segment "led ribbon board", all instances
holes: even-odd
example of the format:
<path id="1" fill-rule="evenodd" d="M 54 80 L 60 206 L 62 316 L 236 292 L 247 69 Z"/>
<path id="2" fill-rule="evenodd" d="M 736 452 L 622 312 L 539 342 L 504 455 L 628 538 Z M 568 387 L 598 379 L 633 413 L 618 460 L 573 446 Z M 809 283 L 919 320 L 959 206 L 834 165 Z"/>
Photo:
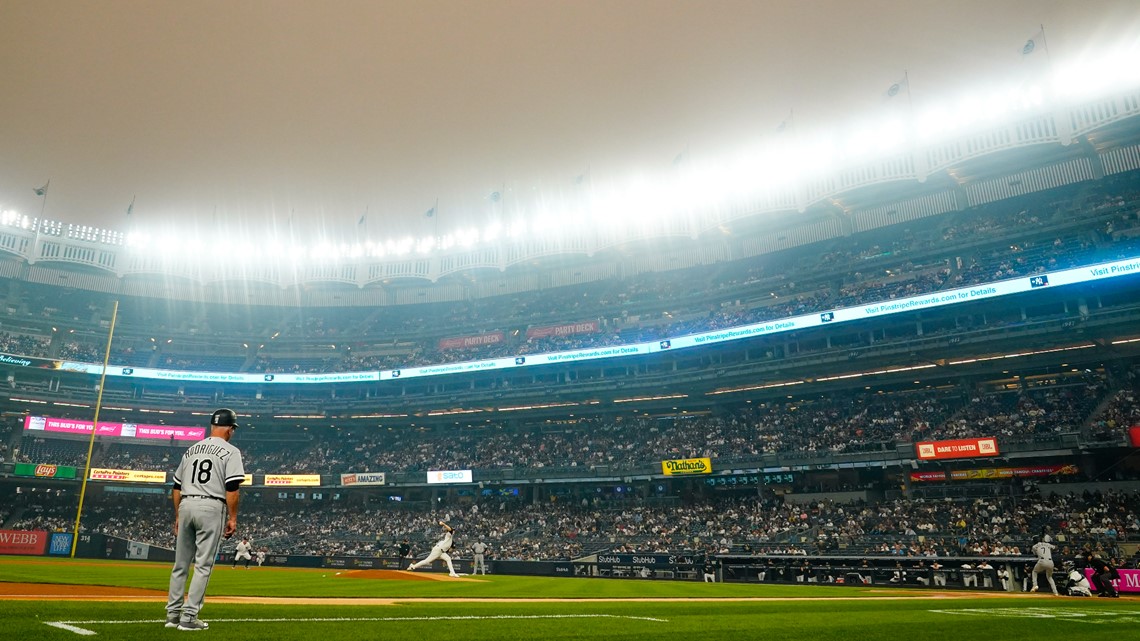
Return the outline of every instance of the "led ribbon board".
<path id="1" fill-rule="evenodd" d="M 212 382 L 242 384 L 325 384 L 385 381 L 420 377 L 437 376 L 642 355 L 715 344 L 856 321 L 1024 293 L 1037 289 L 1087 283 L 1140 273 L 1140 257 L 977 285 L 911 297 L 825 311 L 765 322 L 645 343 L 589 348 L 559 352 L 381 371 L 316 374 L 269 374 L 202 372 L 116 366 L 107 368 L 107 376 L 190 382 Z M 64 360 L 58 369 L 95 375 L 102 374 L 102 365 Z"/>

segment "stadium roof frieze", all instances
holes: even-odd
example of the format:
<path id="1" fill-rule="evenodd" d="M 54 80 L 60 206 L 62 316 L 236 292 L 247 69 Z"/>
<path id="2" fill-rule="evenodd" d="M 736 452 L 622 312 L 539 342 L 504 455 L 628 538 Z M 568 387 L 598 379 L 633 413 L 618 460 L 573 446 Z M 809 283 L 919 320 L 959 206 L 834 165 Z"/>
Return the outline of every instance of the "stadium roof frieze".
<path id="1" fill-rule="evenodd" d="M 120 291 L 120 282 L 135 279 L 143 293 L 174 278 L 206 289 L 232 283 L 266 287 L 269 291 L 249 294 L 270 300 L 287 288 L 308 287 L 354 290 L 378 289 L 387 304 L 461 300 L 468 288 L 460 275 L 478 273 L 498 282 L 509 272 L 540 268 L 571 273 L 585 265 L 627 262 L 623 248 L 635 248 L 643 242 L 654 251 L 638 253 L 639 270 L 652 271 L 745 258 L 929 216 L 933 216 L 1140 168 L 1140 92 L 1131 92 L 1063 105 L 1006 122 L 978 123 L 974 129 L 937 142 L 919 143 L 904 151 L 835 169 L 795 186 L 774 187 L 758 195 L 692 212 L 689 216 L 654 220 L 623 233 L 594 228 L 522 241 L 506 240 L 483 247 L 457 248 L 424 256 L 356 257 L 346 253 L 319 264 L 266 261 L 260 264 L 204 263 L 196 260 L 172 261 L 166 256 L 127 249 L 121 233 L 39 219 L 12 221 L 0 226 L 0 250 L 19 261 L 0 261 L 0 276 L 15 276 L 22 265 L 69 267 L 44 271 L 44 278 L 67 278 L 69 286 L 105 291 Z M 724 230 L 748 235 L 734 238 L 732 249 L 725 247 Z M 784 230 L 769 227 L 777 217 L 793 224 Z M 830 214 L 838 211 L 848 220 L 843 224 Z M 150 276 L 162 276 L 163 282 L 146 283 Z"/>

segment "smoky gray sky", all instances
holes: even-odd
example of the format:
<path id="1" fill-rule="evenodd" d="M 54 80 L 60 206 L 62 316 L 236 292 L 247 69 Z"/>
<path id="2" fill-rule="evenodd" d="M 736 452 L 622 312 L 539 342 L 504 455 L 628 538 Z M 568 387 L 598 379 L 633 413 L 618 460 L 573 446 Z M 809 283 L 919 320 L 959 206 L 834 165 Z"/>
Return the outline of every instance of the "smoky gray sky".
<path id="1" fill-rule="evenodd" d="M 559 198 L 584 173 L 592 181 L 618 181 L 639 171 L 664 171 L 683 149 L 704 157 L 770 136 L 792 110 L 799 129 L 857 118 L 883 108 L 882 93 L 908 69 L 915 105 L 1019 72 L 1021 46 L 1044 23 L 1052 59 L 1074 56 L 1089 48 L 1137 37 L 1140 7 L 1135 0 L 817 0 L 780 1 L 693 0 L 481 0 L 477 1 L 301 0 L 0 0 L 0 207 L 36 216 L 42 203 L 32 190 L 50 179 L 45 216 L 66 222 L 126 229 L 127 205 L 136 198 L 131 224 L 140 227 L 281 224 L 292 215 L 299 228 L 354 233 L 365 210 L 369 235 L 416 231 L 438 199 L 438 225 L 478 222 L 490 215 L 489 193 L 506 189 L 503 207 L 520 207 L 533 198 Z"/>

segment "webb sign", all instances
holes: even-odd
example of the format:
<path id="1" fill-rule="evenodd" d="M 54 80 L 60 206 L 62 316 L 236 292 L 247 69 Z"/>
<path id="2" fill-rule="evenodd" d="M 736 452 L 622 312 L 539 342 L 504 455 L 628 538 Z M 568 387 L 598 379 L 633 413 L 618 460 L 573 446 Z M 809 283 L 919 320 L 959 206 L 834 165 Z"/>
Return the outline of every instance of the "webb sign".
<path id="1" fill-rule="evenodd" d="M 0 530 L 0 554 L 17 555 L 43 555 L 48 539 L 48 533 L 44 531 L 28 531 Z"/>

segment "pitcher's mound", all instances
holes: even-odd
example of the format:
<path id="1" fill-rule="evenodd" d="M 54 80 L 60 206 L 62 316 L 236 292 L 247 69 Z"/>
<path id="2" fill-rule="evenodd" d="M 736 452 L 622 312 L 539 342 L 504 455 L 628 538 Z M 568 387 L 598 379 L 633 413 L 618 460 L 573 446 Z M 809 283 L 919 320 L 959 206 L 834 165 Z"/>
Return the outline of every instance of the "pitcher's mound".
<path id="1" fill-rule="evenodd" d="M 445 574 L 425 572 L 415 572 L 403 570 L 392 570 L 375 569 L 371 570 L 357 570 L 341 571 L 339 577 L 350 578 L 382 580 L 439 581 L 478 581 L 467 577 L 454 578 Z"/>

